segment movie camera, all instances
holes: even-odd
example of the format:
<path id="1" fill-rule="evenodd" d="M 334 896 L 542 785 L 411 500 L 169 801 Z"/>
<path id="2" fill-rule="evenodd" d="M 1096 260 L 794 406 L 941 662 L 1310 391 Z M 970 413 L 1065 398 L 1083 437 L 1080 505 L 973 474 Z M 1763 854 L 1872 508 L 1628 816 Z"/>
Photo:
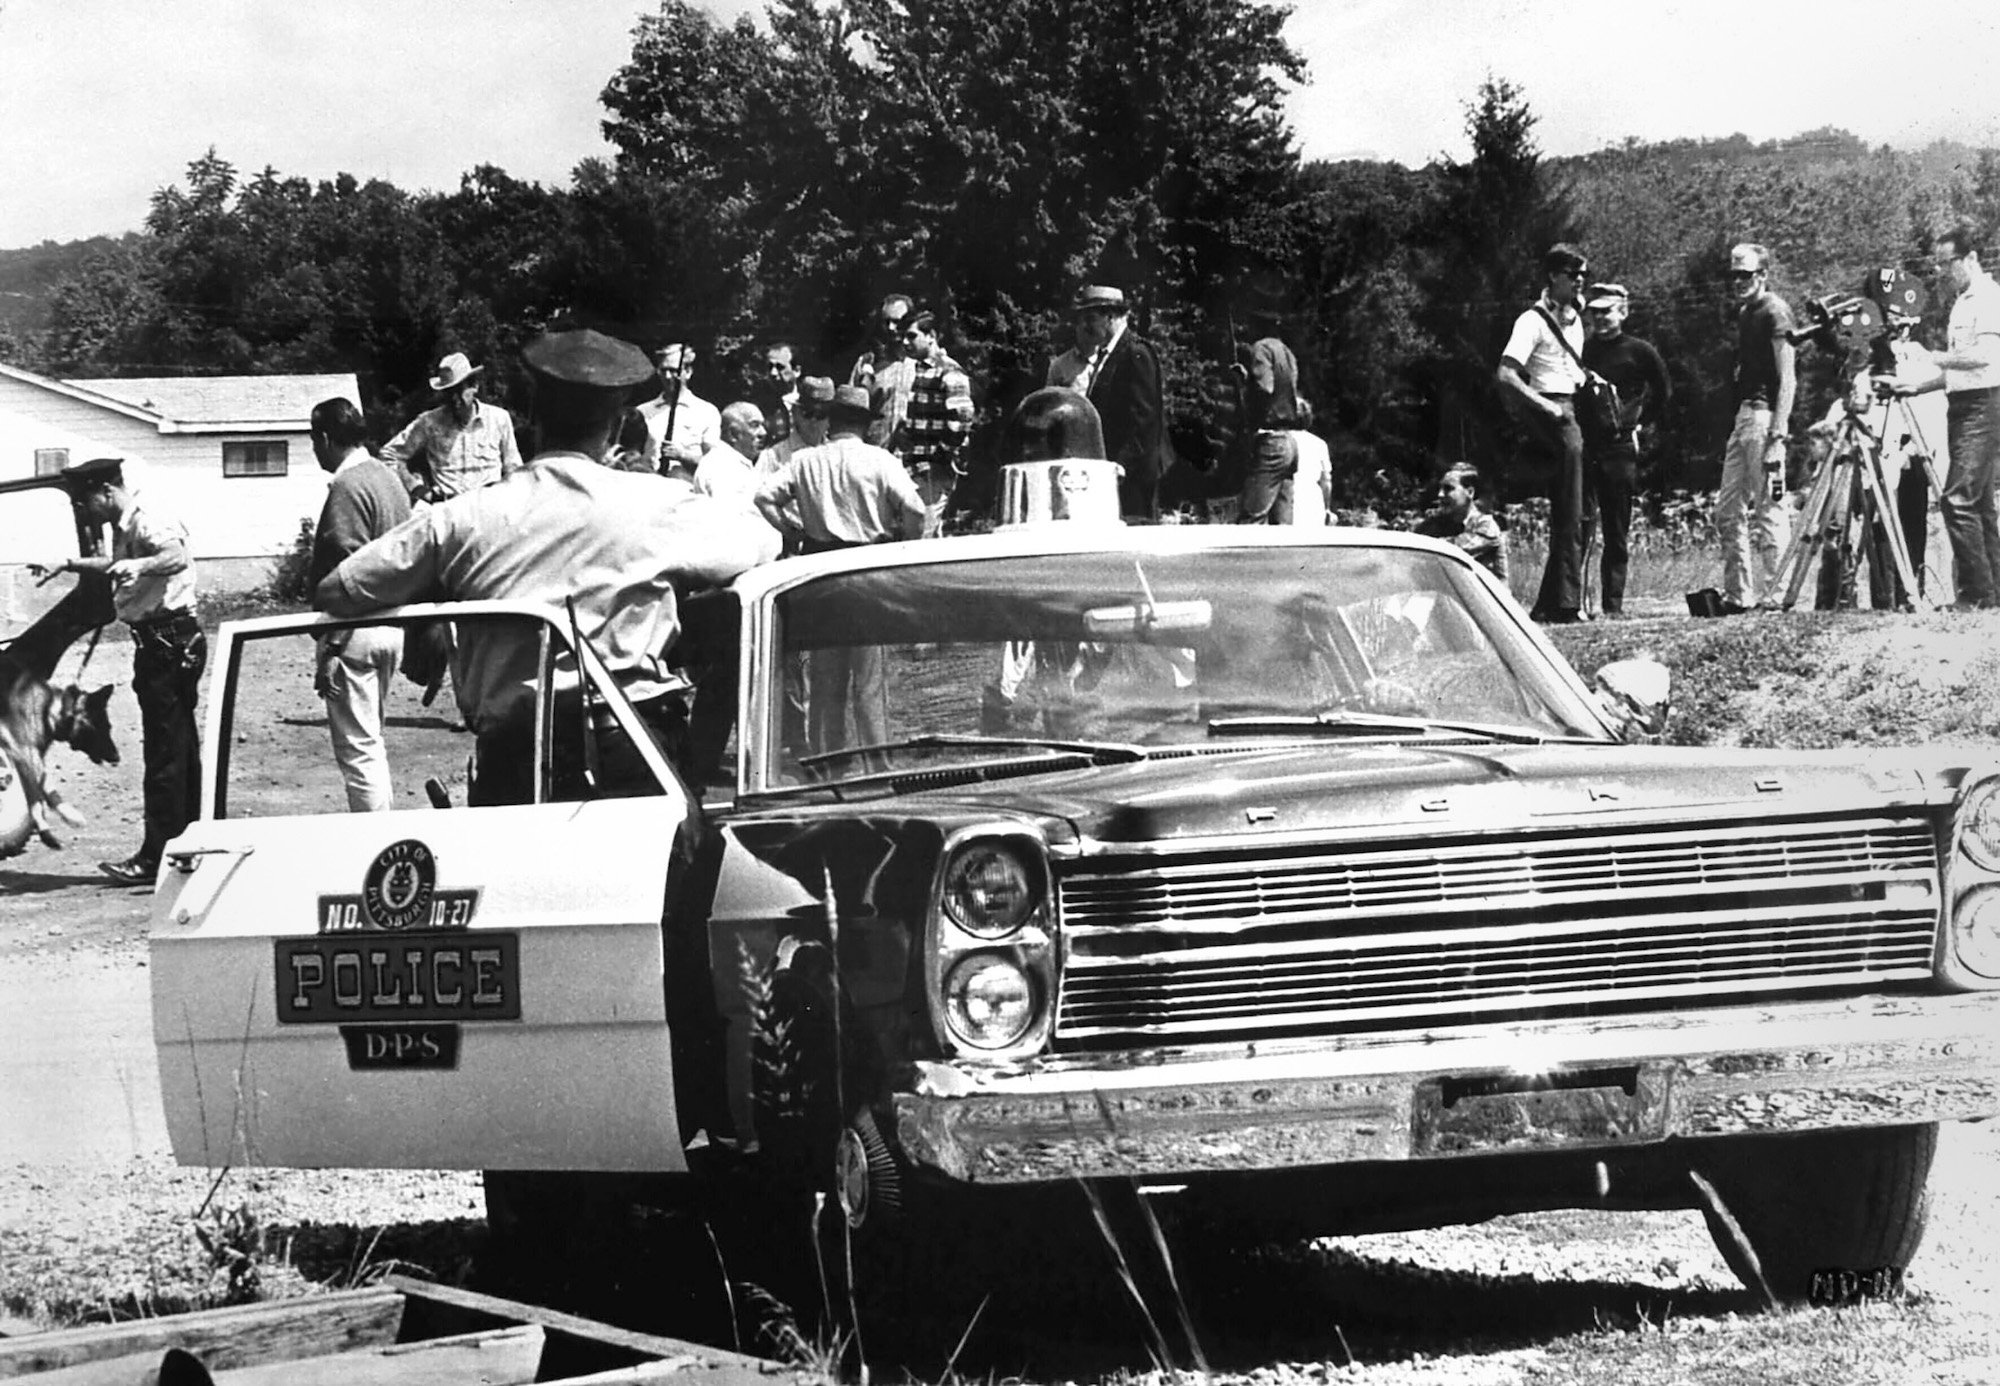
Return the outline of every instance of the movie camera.
<path id="1" fill-rule="evenodd" d="M 1895 397 L 1891 385 L 1897 371 L 1897 331 L 1919 319 L 1929 299 L 1922 281 L 1903 270 L 1885 268 L 1870 272 L 1856 296 L 1828 295 L 1805 303 L 1806 326 L 1787 331 L 1791 342 L 1810 342 L 1846 362 L 1864 347 L 1872 390 L 1843 389 L 1844 416 L 1833 435 L 1825 464 L 1818 468 L 1807 490 L 1793 538 L 1778 566 L 1786 610 L 1796 604 L 1808 567 L 1816 560 L 1834 565 L 1846 577 L 1830 585 L 1837 592 L 1843 581 L 1851 587 L 1855 555 L 1866 535 L 1879 535 L 1870 562 L 1891 571 L 1896 581 L 1895 601 L 1906 609 L 1925 604 L 1920 576 L 1924 563 L 1921 537 L 1905 540 L 1892 476 L 1883 463 L 1884 444 L 1891 433 L 1916 440 L 1921 453 L 1914 459 L 1930 498 L 1942 491 L 1931 457 L 1907 400 Z"/>
<path id="2" fill-rule="evenodd" d="M 1928 304 L 1928 294 L 1921 280 L 1904 270 L 1883 267 L 1868 274 L 1859 293 L 1847 296 L 1827 295 L 1804 302 L 1807 325 L 1789 330 L 1786 337 L 1794 343 L 1807 342 L 1835 355 L 1847 355 L 1860 348 L 1868 348 L 1870 374 L 1893 374 L 1895 367 L 1890 345 L 1896 319 L 1916 320 Z"/>

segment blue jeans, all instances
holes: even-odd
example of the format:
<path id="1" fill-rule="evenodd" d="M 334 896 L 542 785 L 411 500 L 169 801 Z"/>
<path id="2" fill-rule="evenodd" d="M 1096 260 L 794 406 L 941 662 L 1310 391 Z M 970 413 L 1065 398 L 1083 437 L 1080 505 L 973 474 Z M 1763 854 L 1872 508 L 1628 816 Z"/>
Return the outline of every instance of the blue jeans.
<path id="1" fill-rule="evenodd" d="M 2000 388 L 1951 392 L 1947 398 L 1947 418 L 1949 467 L 1940 501 L 1941 515 L 1953 552 L 1959 601 L 1984 606 L 2000 605 L 2000 526 L 1996 525 L 1994 489 L 2000 458 Z"/>

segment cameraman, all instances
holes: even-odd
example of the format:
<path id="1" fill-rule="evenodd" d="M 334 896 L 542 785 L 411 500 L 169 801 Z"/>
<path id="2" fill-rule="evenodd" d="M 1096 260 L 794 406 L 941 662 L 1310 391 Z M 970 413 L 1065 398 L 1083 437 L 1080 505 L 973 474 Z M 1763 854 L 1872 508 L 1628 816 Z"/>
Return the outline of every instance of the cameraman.
<path id="1" fill-rule="evenodd" d="M 1949 465 L 1940 506 L 1955 562 L 1957 593 L 1954 609 L 2000 606 L 2000 526 L 1996 526 L 1994 487 L 2000 462 L 2000 285 L 1980 266 L 1978 233 L 1969 222 L 1961 222 L 1938 237 L 1935 247 L 1942 276 L 1958 291 L 1949 315 L 1946 350 L 1935 357 L 1942 377 L 1913 387 L 1898 383 L 1890 388 L 1899 395 L 1921 394 L 1940 388 L 1946 392 Z"/>
<path id="2" fill-rule="evenodd" d="M 1831 404 L 1822 420 L 1810 430 L 1816 466 L 1839 466 L 1846 459 L 1854 468 L 1847 495 L 1838 501 L 1839 522 L 1828 526 L 1822 549 L 1815 609 L 1851 609 L 1857 605 L 1856 576 L 1860 558 L 1866 556 L 1871 608 L 1908 610 L 1912 599 L 1896 569 L 1887 526 L 1893 523 L 1899 530 L 1921 594 L 1923 590 L 1930 481 L 1925 467 L 1946 435 L 1943 410 L 1897 398 L 1935 388 L 1940 374 L 1930 353 L 1910 337 L 1918 316 L 1887 306 L 1885 331 L 1870 343 L 1868 368 L 1856 373 L 1849 389 Z M 1870 502 L 1865 476 L 1867 442 L 1853 434 L 1843 435 L 1843 423 L 1851 416 L 1870 440 L 1879 440 L 1879 460 L 1893 515 L 1874 514 L 1857 555 L 1849 541 L 1848 515 L 1867 512 Z"/>
<path id="3" fill-rule="evenodd" d="M 1784 470 L 1789 419 L 1796 390 L 1792 312 L 1783 299 L 1768 289 L 1768 249 L 1756 243 L 1741 243 L 1730 250 L 1729 281 L 1738 303 L 1735 382 L 1736 415 L 1726 448 L 1714 519 L 1722 543 L 1724 614 L 1736 614 L 1778 601 L 1777 566 L 1789 543 L 1789 512 L 1786 505 Z M 1755 579 L 1750 571 L 1753 528 L 1756 551 Z M 1754 516 L 1746 526 L 1746 515 L 1754 509 Z"/>

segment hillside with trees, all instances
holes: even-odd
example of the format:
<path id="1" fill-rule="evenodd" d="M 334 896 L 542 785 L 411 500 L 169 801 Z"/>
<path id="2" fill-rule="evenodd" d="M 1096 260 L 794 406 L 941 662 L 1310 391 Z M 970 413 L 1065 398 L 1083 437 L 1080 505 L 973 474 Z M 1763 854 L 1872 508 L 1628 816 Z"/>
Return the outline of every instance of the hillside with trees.
<path id="1" fill-rule="evenodd" d="M 770 0 L 765 23 L 722 25 L 688 0 L 668 0 L 635 27 L 630 55 L 601 93 L 614 157 L 580 163 L 566 187 L 543 187 L 482 164 L 449 193 L 412 195 L 382 181 L 304 180 L 268 168 L 246 177 L 211 149 L 155 195 L 143 231 L 43 266 L 47 321 L 0 339 L 0 354 L 55 375 L 353 370 L 383 434 L 418 407 L 427 370 L 450 349 L 482 359 L 503 402 L 526 402 L 513 362 L 520 343 L 549 325 L 590 324 L 651 346 L 672 338 L 706 345 L 704 394 L 732 398 L 731 355 L 763 336 L 788 336 L 820 367 L 844 367 L 873 302 L 904 287 L 947 314 L 949 343 L 995 413 L 1038 381 L 1045 356 L 1063 347 L 1064 304 L 1080 281 L 1123 285 L 1168 365 L 1175 446 L 1196 462 L 1213 458 L 1230 419 L 1222 377 L 1246 302 L 1281 298 L 1336 465 L 1341 504 L 1408 504 L 1445 462 L 1472 459 L 1517 494 L 1537 481 L 1514 468 L 1515 430 L 1491 377 L 1508 325 L 1539 287 L 1535 257 L 1554 239 L 1574 239 L 1635 295 L 1631 329 L 1661 346 L 1679 391 L 1673 414 L 1647 449 L 1648 490 L 1712 485 L 1727 406 L 1726 246 L 1756 238 L 1776 252 L 1775 286 L 1793 301 L 1851 292 L 1880 264 L 1927 268 L 1930 237 L 1951 217 L 2000 215 L 2000 152 L 1942 145 L 1919 151 L 1876 150 L 1838 129 L 1777 141 L 1628 142 L 1577 158 L 1543 158 L 1528 90 L 1493 77 L 1465 102 L 1466 155 L 1413 170 L 1392 163 L 1303 161 L 1281 108 L 1305 69 L 1283 38 L 1284 7 L 1248 0 Z M 1822 409 L 1841 366 L 1806 348 L 1802 409 Z"/>

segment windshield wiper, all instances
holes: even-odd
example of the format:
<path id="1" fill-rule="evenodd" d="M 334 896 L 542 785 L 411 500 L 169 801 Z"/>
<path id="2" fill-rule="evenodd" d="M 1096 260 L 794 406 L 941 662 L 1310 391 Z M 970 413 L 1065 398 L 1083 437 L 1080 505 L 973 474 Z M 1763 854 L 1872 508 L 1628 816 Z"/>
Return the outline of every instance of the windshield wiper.
<path id="1" fill-rule="evenodd" d="M 1410 733 L 1429 735 L 1441 733 L 1472 735 L 1512 744 L 1537 745 L 1549 740 L 1544 735 L 1482 724 L 1340 710 L 1334 709 L 1311 715 L 1262 715 L 1214 719 L 1206 725 L 1211 736 L 1241 733 L 1318 733 L 1361 736 Z"/>
<path id="2" fill-rule="evenodd" d="M 934 733 L 881 743 L 840 748 L 799 757 L 797 762 L 804 767 L 871 754 L 901 750 L 962 747 L 971 748 L 1034 748 L 1088 756 L 1100 764 L 1122 764 L 1148 759 L 1150 752 L 1145 748 L 1134 744 L 1056 739 L 1020 736 L 994 736 L 950 733 Z"/>

